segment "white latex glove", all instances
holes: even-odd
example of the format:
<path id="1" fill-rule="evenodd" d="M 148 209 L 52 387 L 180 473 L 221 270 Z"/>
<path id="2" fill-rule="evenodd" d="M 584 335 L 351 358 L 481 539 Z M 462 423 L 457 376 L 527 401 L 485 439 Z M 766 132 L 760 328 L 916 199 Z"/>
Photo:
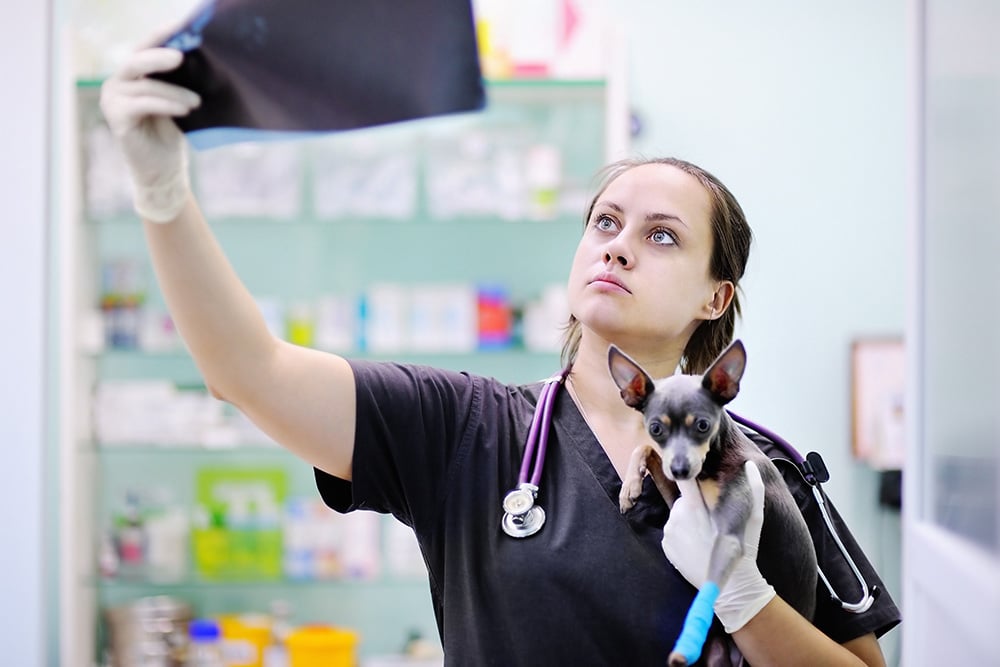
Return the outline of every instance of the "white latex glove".
<path id="1" fill-rule="evenodd" d="M 153 222 L 164 223 L 175 219 L 185 204 L 190 191 L 187 164 L 185 138 L 171 117 L 186 115 L 200 104 L 200 97 L 190 90 L 148 77 L 151 73 L 171 71 L 181 64 L 184 55 L 176 49 L 148 48 L 134 52 L 120 69 L 102 84 L 100 103 L 102 111 L 127 163 L 134 188 L 134 208 L 142 218 Z"/>
<path id="2" fill-rule="evenodd" d="M 721 589 L 714 606 L 715 613 L 730 634 L 740 629 L 775 596 L 775 592 L 759 572 L 756 562 L 764 509 L 764 485 L 757 465 L 749 461 L 744 466 L 753 496 L 753 506 L 744 534 L 743 554 L 732 568 L 728 579 Z M 682 494 L 675 502 L 664 530 L 662 546 L 667 558 L 692 585 L 701 588 L 706 578 L 716 531 L 697 483 L 680 484 Z"/>

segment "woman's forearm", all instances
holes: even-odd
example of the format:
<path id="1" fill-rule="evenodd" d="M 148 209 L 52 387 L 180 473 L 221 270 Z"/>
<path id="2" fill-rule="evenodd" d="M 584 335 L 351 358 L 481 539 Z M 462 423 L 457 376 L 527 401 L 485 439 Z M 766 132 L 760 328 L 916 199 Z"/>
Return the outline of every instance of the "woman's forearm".
<path id="1" fill-rule="evenodd" d="M 834 641 L 824 634 L 778 597 L 774 597 L 767 605 L 742 628 L 732 635 L 741 652 L 749 663 L 759 667 L 808 665 L 812 667 L 833 666 L 881 666 L 885 663 L 874 637 L 857 645 L 864 659 L 854 652 L 854 642 L 851 649 Z M 869 642 L 875 642 L 874 650 L 869 646 Z"/>
<path id="2" fill-rule="evenodd" d="M 164 224 L 145 222 L 147 239 L 157 279 L 175 323 L 213 395 L 235 405 L 272 438 L 313 465 L 344 479 L 351 480 L 355 421 L 354 378 L 348 363 L 341 357 L 284 342 L 270 332 L 251 293 L 244 287 L 210 230 L 193 198 L 189 196 L 178 218 Z"/>
<path id="3" fill-rule="evenodd" d="M 256 364 L 265 362 L 278 343 L 268 329 L 253 297 L 239 279 L 208 226 L 193 197 L 189 198 L 177 219 L 166 224 L 144 223 L 146 236 L 157 280 L 175 324 L 213 394 L 230 402 L 238 403 L 240 389 L 249 389 L 255 377 L 262 377 L 255 369 Z"/>

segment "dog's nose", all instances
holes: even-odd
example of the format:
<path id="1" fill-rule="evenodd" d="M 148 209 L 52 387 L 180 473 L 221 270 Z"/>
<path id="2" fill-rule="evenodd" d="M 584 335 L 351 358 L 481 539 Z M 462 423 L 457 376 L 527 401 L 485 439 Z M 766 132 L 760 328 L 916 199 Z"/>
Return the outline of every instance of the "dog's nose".
<path id="1" fill-rule="evenodd" d="M 671 462 L 670 469 L 672 475 L 675 480 L 686 480 L 690 473 L 690 465 L 686 460 L 680 459 L 676 459 Z"/>

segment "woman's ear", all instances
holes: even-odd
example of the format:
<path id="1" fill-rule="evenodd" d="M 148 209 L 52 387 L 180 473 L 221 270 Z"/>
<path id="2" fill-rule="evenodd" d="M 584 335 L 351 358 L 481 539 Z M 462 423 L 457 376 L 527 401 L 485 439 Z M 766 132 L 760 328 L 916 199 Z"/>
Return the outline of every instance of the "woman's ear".
<path id="1" fill-rule="evenodd" d="M 732 302 L 735 295 L 735 287 L 731 281 L 721 281 L 716 287 L 711 299 L 705 306 L 705 315 L 706 319 L 713 320 L 720 318 L 726 311 Z"/>

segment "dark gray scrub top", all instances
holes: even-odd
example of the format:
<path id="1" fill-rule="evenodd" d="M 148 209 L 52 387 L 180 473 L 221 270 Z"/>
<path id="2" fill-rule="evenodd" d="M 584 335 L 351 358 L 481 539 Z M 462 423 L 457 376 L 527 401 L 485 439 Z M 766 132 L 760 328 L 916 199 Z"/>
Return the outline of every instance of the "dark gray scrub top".
<path id="1" fill-rule="evenodd" d="M 414 365 L 351 360 L 357 387 L 357 420 L 352 484 L 316 470 L 317 487 L 328 506 L 343 513 L 361 508 L 390 514 L 414 529 L 426 563 L 436 617 L 448 665 L 663 665 L 680 631 L 688 607 L 696 592 L 665 558 L 660 544 L 668 510 L 651 480 L 646 478 L 638 504 L 623 517 L 618 508 L 619 476 L 569 396 L 562 390 L 556 397 L 548 449 L 538 499 L 548 518 L 543 529 L 531 538 L 513 539 L 501 531 L 502 497 L 516 485 L 527 433 L 542 383 L 513 387 L 488 378 Z M 899 622 L 899 611 L 884 591 L 870 611 L 856 616 L 833 607 L 822 588 L 815 623 L 838 643 L 871 632 L 882 634 Z M 838 556 L 830 561 L 832 542 L 816 530 L 821 563 L 836 586 L 850 586 L 856 580 Z M 841 538 L 850 545 L 870 584 L 883 585 L 844 527 Z M 802 507 L 813 499 L 807 488 L 796 494 Z M 789 480 L 805 486 L 793 469 Z"/>

